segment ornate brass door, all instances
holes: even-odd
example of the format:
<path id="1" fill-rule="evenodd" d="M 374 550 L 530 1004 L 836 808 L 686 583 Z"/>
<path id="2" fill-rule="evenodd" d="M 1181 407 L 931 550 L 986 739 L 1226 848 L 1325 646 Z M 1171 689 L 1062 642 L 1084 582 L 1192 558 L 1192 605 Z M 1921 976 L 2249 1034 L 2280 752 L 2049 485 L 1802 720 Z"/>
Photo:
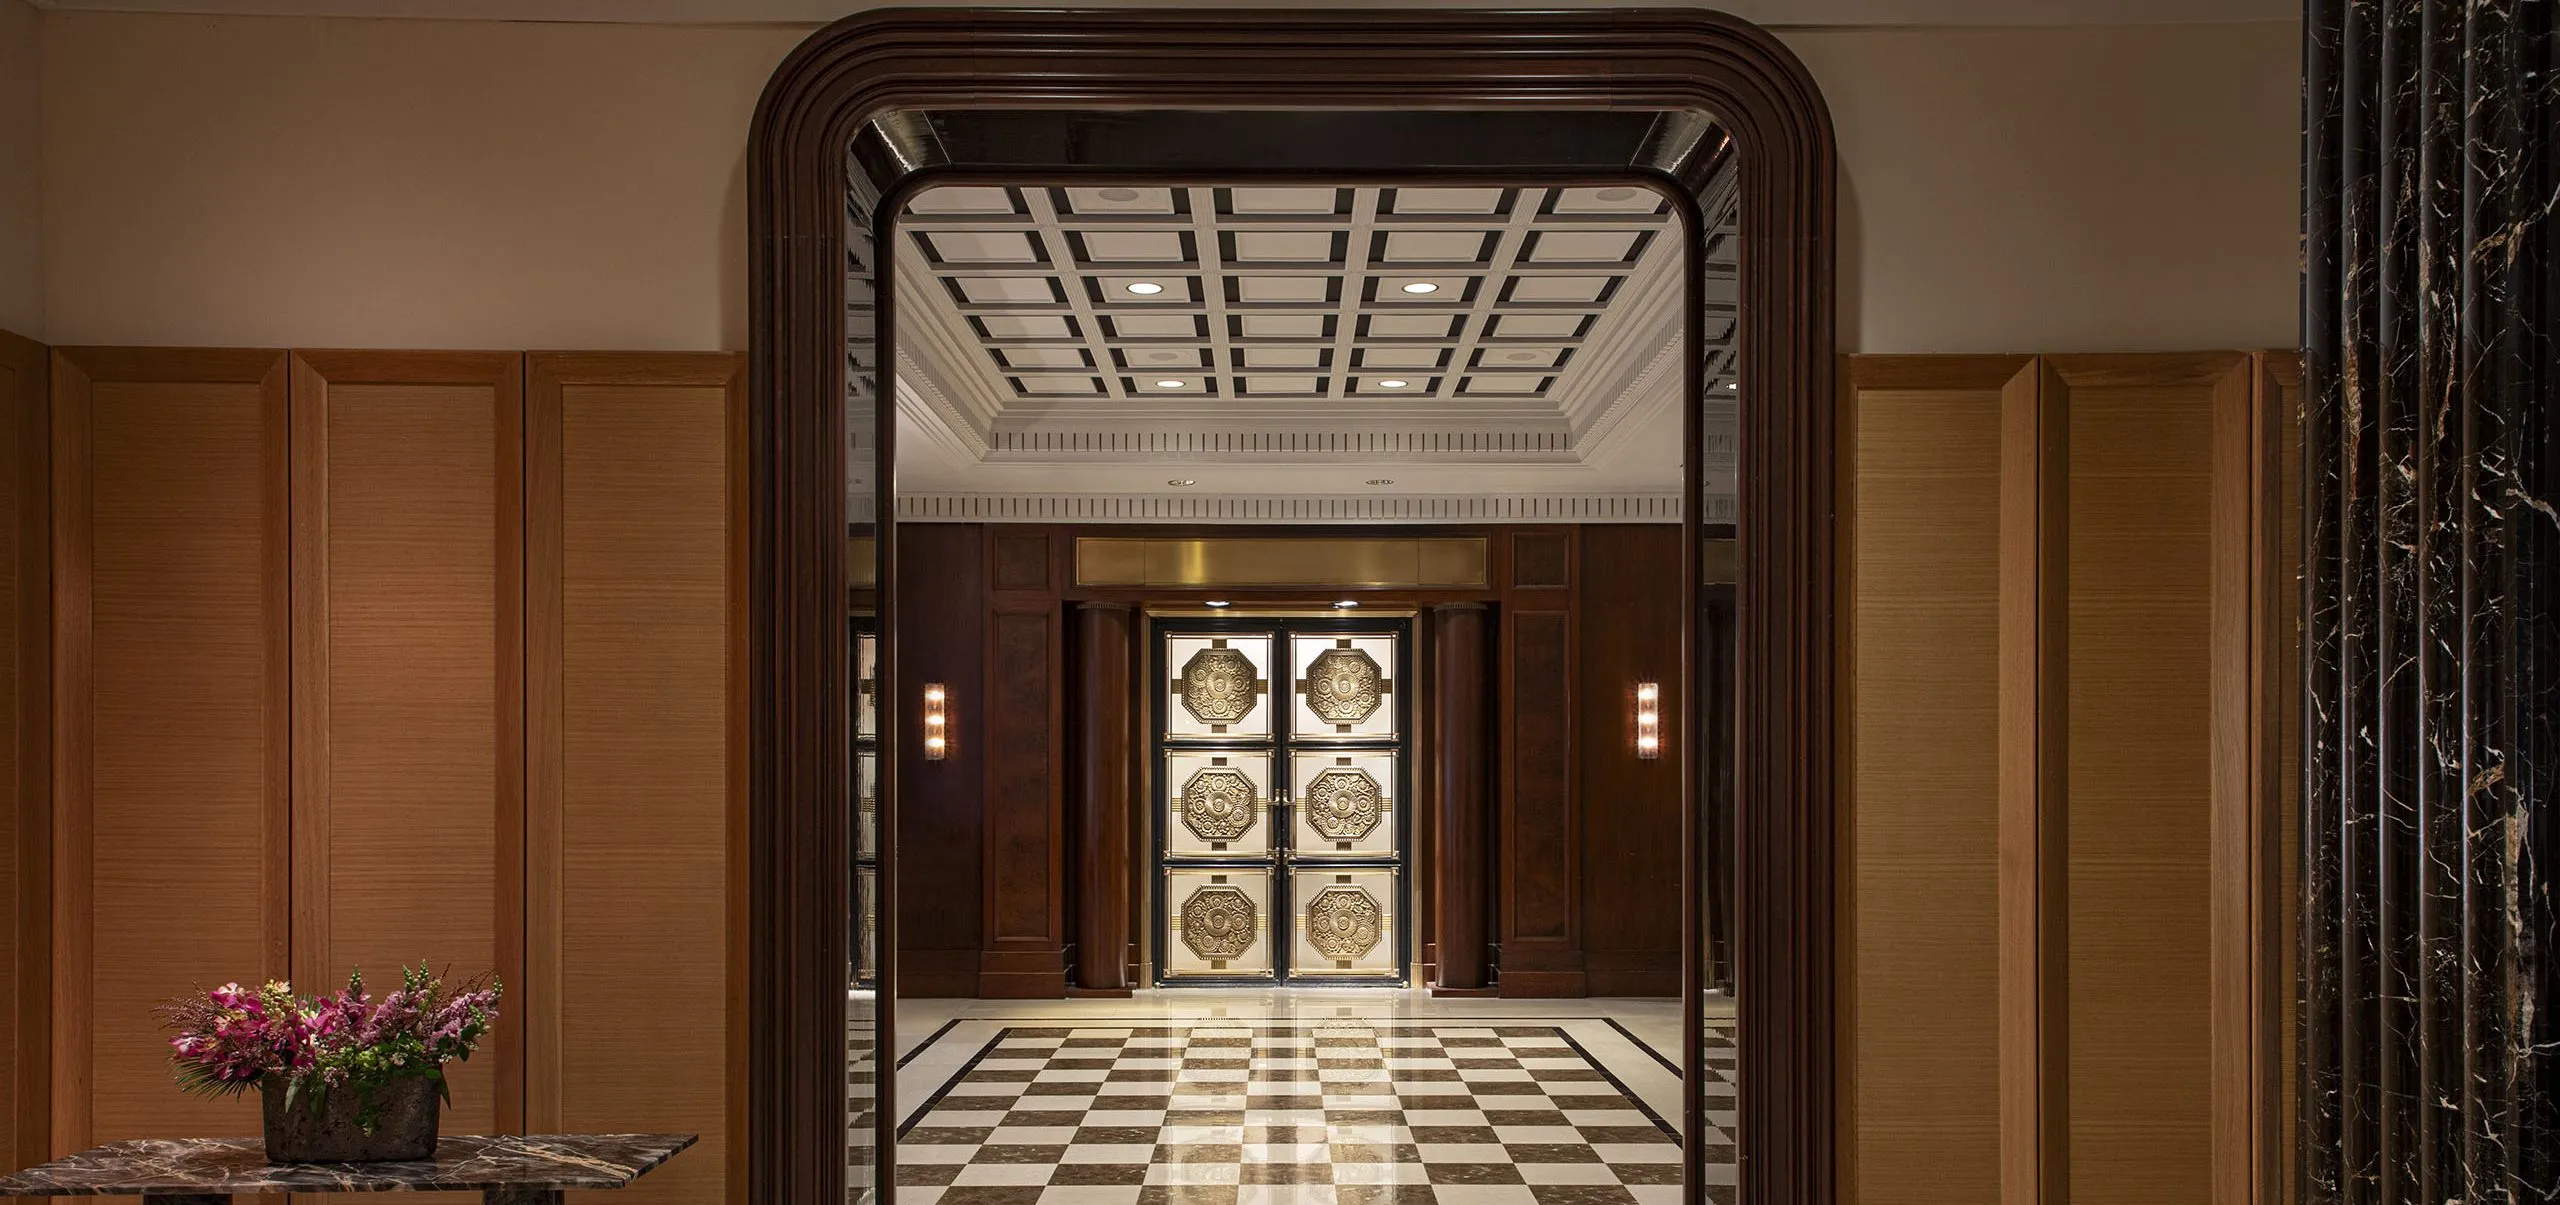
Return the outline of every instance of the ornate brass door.
<path id="1" fill-rule="evenodd" d="M 1227 619 L 1159 618 L 1156 622 L 1151 710 L 1155 753 L 1151 796 L 1157 856 L 1157 980 L 1164 985 L 1294 982 L 1402 983 L 1407 965 L 1403 897 L 1407 823 L 1410 621 L 1396 618 Z"/>

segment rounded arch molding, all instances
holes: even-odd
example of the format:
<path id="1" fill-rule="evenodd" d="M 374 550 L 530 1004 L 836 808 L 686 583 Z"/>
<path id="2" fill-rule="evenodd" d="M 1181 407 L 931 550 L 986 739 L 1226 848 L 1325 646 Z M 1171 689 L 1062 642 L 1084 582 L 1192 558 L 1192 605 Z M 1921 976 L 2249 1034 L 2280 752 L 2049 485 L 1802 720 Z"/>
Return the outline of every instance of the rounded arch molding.
<path id="1" fill-rule="evenodd" d="M 749 152 L 750 396 L 747 437 L 747 831 L 742 866 L 745 998 L 744 1172 L 754 1205 L 834 1205 L 844 1199 L 847 886 L 846 390 L 847 149 L 867 124 L 890 112 L 935 109 L 1689 109 L 1714 114 L 1738 159 L 1740 248 L 1739 651 L 1735 756 L 1738 844 L 1742 1200 L 1765 1205 L 1833 1200 L 1836 1132 L 1833 437 L 1835 173 L 1829 114 L 1805 68 L 1767 33 L 1729 16 L 1695 9 L 1557 11 L 1131 9 L 1091 10 L 889 9 L 852 16 L 812 35 L 779 66 L 756 110 Z M 1703 974 L 1698 933 L 1702 854 L 1690 840 L 1684 978 L 1693 1015 Z M 1693 538 L 1704 500 L 1693 464 L 1684 503 Z M 894 892 L 881 900 L 884 960 L 894 951 Z M 883 511 L 878 555 L 893 566 L 895 530 Z M 1688 812 L 1694 831 L 1700 749 L 1691 749 Z M 1694 1085 L 1683 1130 L 1701 1129 Z M 894 824 L 884 808 L 881 838 L 894 857 Z M 894 454 L 882 419 L 879 474 Z M 1693 1140 L 1689 1200 L 1701 1200 Z M 883 628 L 896 623 L 883 581 Z M 1684 1063 L 1699 1060 L 1694 1025 Z"/>

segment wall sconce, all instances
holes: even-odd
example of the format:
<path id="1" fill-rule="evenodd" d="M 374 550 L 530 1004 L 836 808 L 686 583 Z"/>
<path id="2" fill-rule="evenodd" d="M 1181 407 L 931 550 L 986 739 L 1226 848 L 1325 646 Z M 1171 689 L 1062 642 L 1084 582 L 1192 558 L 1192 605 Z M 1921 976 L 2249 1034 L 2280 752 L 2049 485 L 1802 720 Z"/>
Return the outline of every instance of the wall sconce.
<path id="1" fill-rule="evenodd" d="M 936 683 L 926 685 L 923 692 L 924 756 L 928 761 L 945 760 L 949 749 L 948 694 L 944 685 Z"/>
<path id="2" fill-rule="evenodd" d="M 1653 682 L 1641 682 L 1635 687 L 1634 726 L 1636 755 L 1641 759 L 1650 760 L 1658 758 L 1661 744 L 1659 685 Z"/>

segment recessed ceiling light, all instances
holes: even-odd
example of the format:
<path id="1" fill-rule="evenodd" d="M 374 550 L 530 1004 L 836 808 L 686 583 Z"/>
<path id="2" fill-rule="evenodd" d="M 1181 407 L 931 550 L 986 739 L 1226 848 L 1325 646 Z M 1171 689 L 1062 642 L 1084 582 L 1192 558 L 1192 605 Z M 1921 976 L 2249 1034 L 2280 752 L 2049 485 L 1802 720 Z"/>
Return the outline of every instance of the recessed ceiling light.
<path id="1" fill-rule="evenodd" d="M 1418 295 L 1436 292 L 1439 288 L 1438 284 L 1425 281 L 1419 281 L 1406 284 L 1401 288 L 1405 293 Z"/>
<path id="2" fill-rule="evenodd" d="M 1632 199 L 1636 194 L 1636 189 L 1628 187 L 1613 187 L 1600 190 L 1596 195 L 1599 200 L 1612 202 Z"/>
<path id="3" fill-rule="evenodd" d="M 1723 387 L 1728 391 L 1738 391 L 1738 382 L 1728 382 Z"/>
<path id="4" fill-rule="evenodd" d="M 1508 352 L 1507 359 L 1516 362 L 1534 361 L 1541 358 L 1540 353 L 1525 351 Z"/>
<path id="5" fill-rule="evenodd" d="M 1378 382 L 1379 386 L 1386 389 L 1400 389 L 1406 387 L 1411 383 L 1403 379 L 1385 379 Z"/>
<path id="6" fill-rule="evenodd" d="M 1168 479 L 1168 485 L 1178 487 L 1188 487 L 1196 484 L 1196 479 L 1180 478 L 1182 479 Z"/>
<path id="7" fill-rule="evenodd" d="M 1395 480 L 1390 478 L 1374 478 L 1367 480 L 1366 484 L 1373 486 L 1387 486 L 1395 484 Z"/>
<path id="8" fill-rule="evenodd" d="M 1134 295 L 1149 296 L 1159 294 L 1164 291 L 1164 286 L 1158 283 L 1147 281 L 1138 281 L 1129 283 L 1125 287 L 1126 291 Z"/>
<path id="9" fill-rule="evenodd" d="M 1341 600 L 1333 605 L 1338 609 L 1344 609 L 1355 608 L 1361 605 L 1355 600 Z"/>
<path id="10" fill-rule="evenodd" d="M 1111 187 L 1101 190 L 1100 196 L 1104 199 L 1116 202 L 1128 202 L 1137 200 L 1140 195 L 1135 189 L 1123 187 Z"/>
<path id="11" fill-rule="evenodd" d="M 1230 606 L 1230 602 L 1223 600 L 1207 600 L 1204 605 L 1210 608 L 1226 608 Z"/>
<path id="12" fill-rule="evenodd" d="M 1176 379 L 1161 379 L 1155 382 L 1156 386 L 1161 389 L 1180 389 L 1185 387 L 1187 382 Z"/>
<path id="13" fill-rule="evenodd" d="M 1177 360 L 1181 358 L 1181 353 L 1170 351 L 1157 351 L 1150 354 L 1149 359 L 1160 362 Z"/>

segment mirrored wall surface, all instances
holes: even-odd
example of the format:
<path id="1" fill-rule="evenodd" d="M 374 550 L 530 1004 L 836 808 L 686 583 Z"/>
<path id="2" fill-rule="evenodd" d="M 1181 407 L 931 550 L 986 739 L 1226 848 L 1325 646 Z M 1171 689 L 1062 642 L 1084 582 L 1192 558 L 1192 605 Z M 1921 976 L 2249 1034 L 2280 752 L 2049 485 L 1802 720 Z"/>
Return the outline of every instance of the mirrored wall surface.
<path id="1" fill-rule="evenodd" d="M 879 490 L 886 450 L 882 427 L 879 313 L 871 287 L 878 188 L 862 171 L 849 165 L 845 241 L 847 293 L 845 310 L 846 608 L 848 813 L 845 819 L 847 951 L 844 980 L 847 1201 L 883 1200 L 878 1143 L 883 1034 L 881 982 L 888 967 L 882 912 L 883 850 L 893 828 L 881 805 L 894 777 L 896 703 L 881 689 L 892 648 L 885 635 L 890 618 L 881 598 L 883 542 Z"/>

